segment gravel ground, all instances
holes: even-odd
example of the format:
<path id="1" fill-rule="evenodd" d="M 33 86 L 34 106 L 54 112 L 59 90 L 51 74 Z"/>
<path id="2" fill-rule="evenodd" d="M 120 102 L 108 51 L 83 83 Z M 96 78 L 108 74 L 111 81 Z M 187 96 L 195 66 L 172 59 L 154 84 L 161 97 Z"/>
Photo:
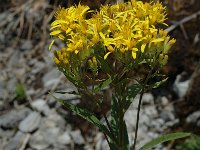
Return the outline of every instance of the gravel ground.
<path id="1" fill-rule="evenodd" d="M 49 91 L 53 92 L 57 90 L 62 91 L 72 91 L 76 89 L 57 69 L 53 63 L 51 54 L 48 50 L 48 45 L 50 41 L 48 34 L 49 24 L 53 17 L 53 12 L 56 7 L 50 5 L 48 1 L 42 0 L 31 0 L 27 1 L 19 0 L 18 4 L 12 1 L 6 2 L 0 8 L 0 104 L 0 150 L 67 150 L 65 149 L 74 150 L 107 150 L 108 146 L 104 137 L 96 128 L 92 127 L 84 131 L 85 122 L 83 121 L 78 125 L 72 121 L 74 117 L 67 111 L 48 94 Z M 179 129 L 189 130 L 200 134 L 200 117 L 199 98 L 200 72 L 197 68 L 200 54 L 199 29 L 195 35 L 192 31 L 188 38 L 194 42 L 185 42 L 186 47 L 194 48 L 187 55 L 183 57 L 177 48 L 183 47 L 180 41 L 184 36 L 179 39 L 179 28 L 172 33 L 177 39 L 179 45 L 175 46 L 175 50 L 177 57 L 173 56 L 169 63 L 169 65 L 165 70 L 169 75 L 170 79 L 166 86 L 160 88 L 152 93 L 145 93 L 141 112 L 140 127 L 138 134 L 138 141 L 137 148 L 148 141 L 162 134 Z M 126 113 L 125 118 L 128 129 L 130 141 L 133 143 L 135 127 L 136 115 L 138 98 L 137 96 L 134 102 Z M 80 104 L 81 98 L 74 95 L 59 95 L 55 93 L 57 97 L 63 98 L 75 104 Z M 183 59 L 189 56 L 192 61 L 191 65 L 179 64 L 176 69 L 176 58 L 180 56 Z M 25 91 L 25 95 L 20 98 L 20 93 L 16 91 L 21 86 Z M 52 49 L 57 49 L 63 45 L 57 42 Z M 162 145 L 156 148 L 157 150 L 165 149 L 166 145 Z M 187 99 L 194 99 L 193 103 Z M 181 124 L 184 120 L 184 125 Z M 194 6 L 196 1 L 194 0 Z"/>

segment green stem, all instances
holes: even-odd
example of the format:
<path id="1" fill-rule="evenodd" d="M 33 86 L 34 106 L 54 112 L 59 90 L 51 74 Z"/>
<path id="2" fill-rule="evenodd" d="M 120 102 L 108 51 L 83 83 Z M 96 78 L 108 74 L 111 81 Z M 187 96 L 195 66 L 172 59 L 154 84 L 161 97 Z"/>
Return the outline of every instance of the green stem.
<path id="1" fill-rule="evenodd" d="M 123 136 L 124 138 L 123 133 L 124 133 L 123 130 L 124 129 L 123 124 L 123 105 L 122 107 L 123 103 L 122 105 L 123 101 L 122 103 L 123 99 L 120 98 L 119 101 L 119 150 L 124 150 L 124 141 Z"/>
<path id="2" fill-rule="evenodd" d="M 134 143 L 131 149 L 134 150 L 135 150 L 137 138 L 138 129 L 140 116 L 140 112 L 142 99 L 143 95 L 145 91 L 145 88 L 149 79 L 151 76 L 153 70 L 156 64 L 156 61 L 155 61 L 152 66 L 152 67 L 147 76 L 144 82 L 140 96 L 139 101 L 137 114 L 136 125 L 135 135 L 134 139 Z"/>

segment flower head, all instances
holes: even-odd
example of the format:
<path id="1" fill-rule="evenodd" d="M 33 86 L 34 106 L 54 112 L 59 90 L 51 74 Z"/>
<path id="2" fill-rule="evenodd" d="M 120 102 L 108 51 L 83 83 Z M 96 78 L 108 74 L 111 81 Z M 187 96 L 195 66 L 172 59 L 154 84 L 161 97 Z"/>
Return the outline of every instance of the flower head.
<path id="1" fill-rule="evenodd" d="M 98 58 L 92 57 L 100 50 L 97 50 L 99 45 L 101 48 L 101 53 L 98 54 L 103 58 L 107 60 L 110 55 L 117 60 L 126 63 L 135 62 L 136 60 L 143 59 L 149 60 L 158 57 L 161 63 L 167 60 L 167 55 L 168 51 L 175 41 L 173 38 L 171 41 L 166 31 L 157 27 L 162 24 L 166 26 L 165 22 L 166 18 L 165 8 L 160 2 L 152 3 L 143 3 L 142 1 L 132 0 L 130 2 L 124 3 L 120 3 L 113 5 L 109 5 L 101 6 L 100 11 L 91 11 L 89 7 L 80 4 L 77 6 L 73 6 L 69 8 L 59 8 L 55 14 L 55 21 L 51 25 L 51 31 L 50 35 L 54 38 L 50 46 L 54 43 L 55 39 L 59 39 L 65 42 L 66 46 L 61 50 L 55 51 L 54 56 L 55 56 L 54 61 L 56 65 L 63 66 L 73 67 L 74 62 L 80 62 L 79 65 L 86 64 L 89 59 L 90 66 L 94 66 L 94 59 L 92 60 L 89 58 L 95 58 L 96 62 Z M 72 59 L 76 58 L 76 60 Z"/>

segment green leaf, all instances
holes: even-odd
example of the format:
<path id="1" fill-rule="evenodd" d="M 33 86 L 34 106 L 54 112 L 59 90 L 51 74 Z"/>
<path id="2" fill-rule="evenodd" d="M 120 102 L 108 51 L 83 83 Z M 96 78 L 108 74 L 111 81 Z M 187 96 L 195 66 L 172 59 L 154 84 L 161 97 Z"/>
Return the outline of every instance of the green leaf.
<path id="1" fill-rule="evenodd" d="M 112 130 L 116 139 L 118 139 L 119 127 L 119 115 L 118 104 L 117 99 L 113 94 L 112 98 L 111 113 L 111 124 Z"/>
<path id="2" fill-rule="evenodd" d="M 126 150 L 130 150 L 129 140 L 128 136 L 127 127 L 125 121 L 123 122 L 124 124 L 124 142 Z"/>
<path id="3" fill-rule="evenodd" d="M 67 94 L 66 93 L 68 94 L 79 95 L 81 94 L 79 94 L 75 91 L 68 91 L 70 92 L 66 91 L 55 91 L 55 93 L 63 94 Z"/>
<path id="4" fill-rule="evenodd" d="M 149 85 L 148 89 L 157 88 L 168 80 L 168 78 L 166 78 L 162 80 L 153 84 Z"/>
<path id="5" fill-rule="evenodd" d="M 120 131 L 119 130 L 120 127 L 118 126 L 120 125 L 119 118 L 119 105 L 116 97 L 113 94 L 112 101 L 111 116 L 111 124 L 112 130 L 116 139 L 119 140 L 119 137 L 118 136 Z M 121 122 L 123 123 L 123 128 L 124 126 L 123 131 L 124 135 L 123 140 L 124 140 L 123 142 L 125 146 L 125 150 L 130 150 L 129 141 L 128 136 L 127 129 L 125 121 Z M 112 143 L 113 145 L 114 147 L 114 143 Z M 115 147 L 117 146 L 115 143 Z M 111 149 L 113 150 L 115 148 Z M 118 140 L 117 142 L 119 142 Z"/>
<path id="6" fill-rule="evenodd" d="M 19 100 L 25 99 L 26 95 L 26 93 L 24 85 L 22 83 L 18 83 L 16 86 L 15 90 L 16 98 Z"/>
<path id="7" fill-rule="evenodd" d="M 142 89 L 142 85 L 139 84 L 139 83 L 135 83 L 133 84 L 129 87 L 128 88 L 127 99 L 125 107 L 125 111 L 126 110 L 128 109 L 130 105 L 133 101 L 136 96 Z"/>
<path id="8" fill-rule="evenodd" d="M 149 150 L 149 149 L 154 147 L 155 146 L 164 142 L 165 142 L 181 138 L 187 137 L 191 135 L 191 133 L 178 132 L 176 133 L 172 133 L 164 135 L 155 139 L 154 139 L 143 146 L 138 150 Z"/>
<path id="9" fill-rule="evenodd" d="M 104 133 L 110 137 L 112 140 L 112 137 L 109 131 L 105 125 L 101 123 L 99 119 L 95 116 L 96 115 L 83 108 L 81 108 L 75 105 L 70 103 L 67 101 L 60 99 L 57 98 L 50 93 L 52 96 L 62 104 L 69 110 L 75 113 L 79 116 L 96 126 Z"/>
<path id="10" fill-rule="evenodd" d="M 94 88 L 94 92 L 97 93 L 99 92 L 106 87 L 112 82 L 112 78 L 110 76 L 108 79 L 102 82 L 96 87 Z"/>

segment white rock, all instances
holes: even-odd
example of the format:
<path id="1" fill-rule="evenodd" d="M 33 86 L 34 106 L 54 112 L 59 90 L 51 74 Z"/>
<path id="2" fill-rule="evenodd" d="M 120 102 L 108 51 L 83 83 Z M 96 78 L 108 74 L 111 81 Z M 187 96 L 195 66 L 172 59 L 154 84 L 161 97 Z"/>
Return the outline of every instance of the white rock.
<path id="1" fill-rule="evenodd" d="M 69 134 L 71 135 L 73 140 L 75 144 L 81 145 L 85 143 L 85 141 L 82 135 L 80 130 L 76 130 L 74 131 L 73 131 Z"/>
<path id="2" fill-rule="evenodd" d="M 173 86 L 173 90 L 175 91 L 179 98 L 184 97 L 189 87 L 189 85 L 191 81 L 192 80 L 181 81 L 181 77 L 182 79 L 181 75 L 177 75 L 176 79 Z"/>
<path id="3" fill-rule="evenodd" d="M 198 120 L 200 120 L 200 111 L 195 111 L 197 112 L 194 112 L 187 117 L 186 120 L 187 123 L 197 123 Z"/>
<path id="4" fill-rule="evenodd" d="M 41 115 L 37 112 L 32 112 L 32 113 L 28 115 L 25 119 L 21 121 L 19 125 L 19 129 L 23 132 L 32 132 L 38 128 L 40 123 L 41 117 Z"/>
<path id="5" fill-rule="evenodd" d="M 70 144 L 72 141 L 71 142 L 71 138 L 68 131 L 64 132 L 63 134 L 58 137 L 58 143 L 68 145 L 66 144 Z"/>
<path id="6" fill-rule="evenodd" d="M 144 93 L 143 97 L 142 98 L 142 103 L 145 104 L 153 104 L 154 102 L 154 98 L 152 94 L 150 93 Z"/>
<path id="7" fill-rule="evenodd" d="M 37 110 L 37 111 L 41 112 L 46 115 L 46 116 L 50 114 L 50 109 L 46 102 L 46 101 L 43 100 L 43 99 L 39 99 L 34 101 L 31 103 L 32 108 Z"/>

